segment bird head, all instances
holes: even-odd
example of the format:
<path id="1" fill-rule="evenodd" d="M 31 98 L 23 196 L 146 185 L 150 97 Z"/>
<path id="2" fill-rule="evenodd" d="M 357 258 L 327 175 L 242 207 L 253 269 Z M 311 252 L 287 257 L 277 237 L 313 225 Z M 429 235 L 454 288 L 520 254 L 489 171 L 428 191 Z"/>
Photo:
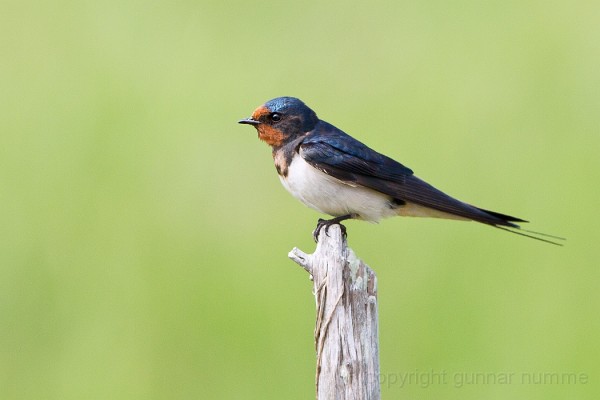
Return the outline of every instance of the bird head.
<path id="1" fill-rule="evenodd" d="M 259 139 L 274 147 L 279 147 L 292 140 L 313 130 L 318 121 L 316 113 L 307 106 L 299 99 L 291 97 L 278 97 L 267 102 L 256 109 L 250 117 L 239 121 L 240 124 L 246 124 L 253 125 L 257 130 Z"/>

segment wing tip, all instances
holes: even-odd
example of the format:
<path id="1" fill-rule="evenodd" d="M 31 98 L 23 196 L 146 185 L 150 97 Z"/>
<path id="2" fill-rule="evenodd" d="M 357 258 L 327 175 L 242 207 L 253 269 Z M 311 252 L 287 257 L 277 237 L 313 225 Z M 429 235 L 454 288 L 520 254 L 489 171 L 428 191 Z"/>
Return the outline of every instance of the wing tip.
<path id="1" fill-rule="evenodd" d="M 484 209 L 480 208 L 477 207 L 477 209 L 498 219 L 507 224 L 508 226 L 519 227 L 517 224 L 513 224 L 513 222 L 515 222 L 528 223 L 529 221 L 516 217 L 505 214 Z"/>

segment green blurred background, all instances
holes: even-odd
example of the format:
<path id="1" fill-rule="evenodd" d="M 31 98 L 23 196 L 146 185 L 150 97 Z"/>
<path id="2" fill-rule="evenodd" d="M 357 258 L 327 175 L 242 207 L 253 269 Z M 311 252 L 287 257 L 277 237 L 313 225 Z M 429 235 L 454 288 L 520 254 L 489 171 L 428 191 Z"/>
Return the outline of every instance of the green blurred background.
<path id="1" fill-rule="evenodd" d="M 311 231 L 320 215 L 297 202 L 279 185 L 269 150 L 249 127 L 235 124 L 267 99 L 283 95 L 298 96 L 328 121 L 415 170 L 417 175 L 467 202 L 532 220 L 531 229 L 567 236 L 567 247 L 559 248 L 471 223 L 401 218 L 380 223 L 348 222 L 349 244 L 379 273 L 381 364 L 384 398 L 523 399 L 598 398 L 600 365 L 598 190 L 600 178 L 600 4 L 596 1 L 521 1 L 229 2 L 108 1 L 2 2 L 0 28 L 0 399 L 306 399 L 314 396 L 314 302 L 307 274 L 286 258 L 293 245 L 312 253 Z M 577 373 L 577 382 L 523 384 L 522 374 Z M 488 381 L 458 382 L 478 373 L 488 374 Z M 502 374 L 514 374 L 510 383 L 492 382 Z M 412 383 L 400 384 L 400 377 L 413 373 Z"/>

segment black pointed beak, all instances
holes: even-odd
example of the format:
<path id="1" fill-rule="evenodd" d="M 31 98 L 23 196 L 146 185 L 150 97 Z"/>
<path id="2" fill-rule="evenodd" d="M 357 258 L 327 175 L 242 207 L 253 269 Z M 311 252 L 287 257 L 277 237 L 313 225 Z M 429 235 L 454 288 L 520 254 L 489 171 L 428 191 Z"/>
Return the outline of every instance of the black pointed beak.
<path id="1" fill-rule="evenodd" d="M 247 124 L 257 126 L 260 122 L 251 118 L 247 118 L 245 119 L 239 120 L 238 123 L 243 124 Z"/>

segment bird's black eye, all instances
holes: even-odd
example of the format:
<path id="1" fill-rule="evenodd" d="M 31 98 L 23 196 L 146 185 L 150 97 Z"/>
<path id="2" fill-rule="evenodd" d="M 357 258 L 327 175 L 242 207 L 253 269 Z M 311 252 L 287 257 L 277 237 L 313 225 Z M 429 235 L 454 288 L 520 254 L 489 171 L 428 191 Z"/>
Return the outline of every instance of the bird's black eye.
<path id="1" fill-rule="evenodd" d="M 278 113 L 273 113 L 270 115 L 270 119 L 274 122 L 277 122 L 281 120 L 281 115 Z"/>

